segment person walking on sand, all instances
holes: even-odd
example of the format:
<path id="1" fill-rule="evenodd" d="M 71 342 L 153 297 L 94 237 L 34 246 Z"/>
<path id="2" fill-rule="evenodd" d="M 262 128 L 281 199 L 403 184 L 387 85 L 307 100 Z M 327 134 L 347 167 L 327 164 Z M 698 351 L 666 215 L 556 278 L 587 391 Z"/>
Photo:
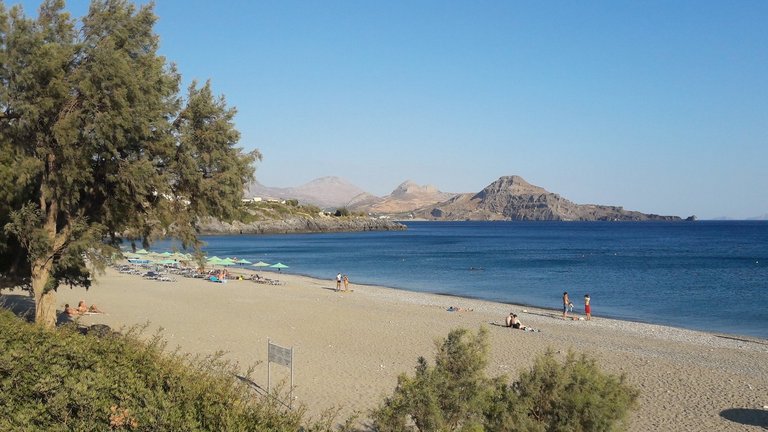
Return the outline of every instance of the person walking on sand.
<path id="1" fill-rule="evenodd" d="M 345 292 L 348 291 L 349 280 L 347 274 L 343 275 L 343 279 L 344 289 Z"/>
<path id="2" fill-rule="evenodd" d="M 336 291 L 339 291 L 341 288 L 342 276 L 343 275 L 339 272 L 336 277 Z"/>
<path id="3" fill-rule="evenodd" d="M 584 298 L 585 306 L 585 310 L 586 320 L 591 320 L 591 310 L 590 299 L 591 301 L 589 294 L 585 294 Z"/>
<path id="4" fill-rule="evenodd" d="M 563 319 L 567 319 L 567 314 L 569 307 L 570 302 L 567 290 L 566 292 L 563 293 Z"/>

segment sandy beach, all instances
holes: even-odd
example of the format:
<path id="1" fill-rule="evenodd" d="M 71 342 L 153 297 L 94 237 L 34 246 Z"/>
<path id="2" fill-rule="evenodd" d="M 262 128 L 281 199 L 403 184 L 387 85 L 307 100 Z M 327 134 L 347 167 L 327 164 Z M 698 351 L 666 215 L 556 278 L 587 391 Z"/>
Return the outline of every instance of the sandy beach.
<path id="1" fill-rule="evenodd" d="M 364 415 L 394 389 L 398 373 L 412 373 L 418 356 L 433 357 L 435 339 L 445 337 L 451 329 L 488 327 L 492 349 L 488 375 L 506 374 L 512 378 L 531 365 L 535 356 L 552 347 L 562 359 L 568 349 L 595 357 L 606 372 L 627 374 L 628 382 L 642 391 L 638 408 L 631 416 L 631 431 L 724 431 L 765 430 L 768 424 L 768 340 L 727 336 L 624 321 L 601 319 L 596 298 L 592 321 L 563 321 L 558 312 L 505 304 L 351 284 L 352 293 L 336 292 L 332 274 L 327 281 L 286 274 L 280 275 L 283 286 L 264 285 L 245 280 L 218 284 L 202 280 L 177 277 L 175 282 L 150 281 L 110 269 L 89 289 L 60 287 L 57 300 L 61 309 L 66 302 L 75 306 L 80 298 L 103 309 L 107 314 L 80 317 L 80 324 L 104 323 L 115 329 L 149 322 L 148 337 L 161 327 L 169 348 L 179 347 L 183 352 L 207 354 L 223 349 L 227 358 L 237 361 L 243 368 L 258 363 L 253 378 L 262 388 L 267 386 L 267 340 L 295 350 L 294 377 L 296 402 L 304 403 L 313 417 L 326 409 L 340 407 L 342 417 L 358 411 Z M 541 330 L 537 334 L 503 327 L 504 318 L 513 310 L 525 324 Z M 286 367 L 272 365 L 272 384 L 289 376 Z M 22 302 L 21 292 L 2 292 L 9 304 Z M 446 310 L 452 306 L 471 310 L 456 312 Z"/>

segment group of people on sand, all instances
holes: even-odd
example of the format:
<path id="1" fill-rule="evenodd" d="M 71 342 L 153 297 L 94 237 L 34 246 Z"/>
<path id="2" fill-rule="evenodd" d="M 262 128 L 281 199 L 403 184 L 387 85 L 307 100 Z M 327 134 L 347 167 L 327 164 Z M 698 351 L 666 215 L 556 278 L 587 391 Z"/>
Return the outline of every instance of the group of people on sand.
<path id="1" fill-rule="evenodd" d="M 343 284 L 343 291 L 348 291 L 349 280 L 347 275 L 345 274 L 343 275 L 339 272 L 336 277 L 336 291 L 341 291 L 342 289 L 342 282 Z"/>
<path id="2" fill-rule="evenodd" d="M 568 319 L 568 312 L 573 312 L 573 304 L 570 299 L 567 291 L 563 293 L 563 319 Z M 586 320 L 591 320 L 591 307 L 590 302 L 591 300 L 589 294 L 585 294 L 584 298 L 585 312 Z M 571 318 L 576 320 L 576 317 Z"/>
<path id="3" fill-rule="evenodd" d="M 511 328 L 530 331 L 538 331 L 522 324 L 517 315 L 512 312 L 506 318 L 506 326 Z M 563 302 L 563 319 L 569 319 L 568 313 L 573 311 L 573 304 L 570 299 L 568 292 L 566 290 L 563 294 L 562 300 Z M 591 305 L 590 303 L 591 299 L 589 294 L 585 294 L 584 298 L 585 312 L 586 320 L 591 320 Z M 582 319 L 575 316 L 571 317 L 571 319 Z"/>
<path id="4" fill-rule="evenodd" d="M 508 317 L 507 315 L 506 322 L 506 326 L 515 329 L 526 331 L 536 332 L 541 331 L 531 327 L 523 325 L 519 319 L 517 315 L 512 312 L 511 311 Z"/>
<path id="5" fill-rule="evenodd" d="M 95 304 L 88 306 L 84 300 L 81 300 L 76 308 L 71 307 L 68 303 L 65 304 L 64 311 L 65 314 L 70 317 L 79 316 L 88 313 L 103 313 Z"/>

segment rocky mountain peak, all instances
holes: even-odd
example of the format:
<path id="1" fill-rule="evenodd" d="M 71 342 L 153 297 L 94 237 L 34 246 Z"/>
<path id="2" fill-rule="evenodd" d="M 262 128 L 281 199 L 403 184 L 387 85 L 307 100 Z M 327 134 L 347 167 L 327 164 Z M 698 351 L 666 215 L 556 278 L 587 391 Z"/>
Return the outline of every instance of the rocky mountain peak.
<path id="1" fill-rule="evenodd" d="M 391 194 L 392 197 L 401 197 L 406 195 L 421 194 L 435 194 L 440 192 L 435 186 L 429 185 L 421 186 L 410 180 L 407 180 L 398 186 Z"/>
<path id="2" fill-rule="evenodd" d="M 499 195 L 499 194 L 516 196 L 523 195 L 540 195 L 550 193 L 543 188 L 532 185 L 526 181 L 522 177 L 515 175 L 510 176 L 503 176 L 489 185 L 477 194 L 476 193 L 475 198 L 482 199 L 491 196 Z"/>

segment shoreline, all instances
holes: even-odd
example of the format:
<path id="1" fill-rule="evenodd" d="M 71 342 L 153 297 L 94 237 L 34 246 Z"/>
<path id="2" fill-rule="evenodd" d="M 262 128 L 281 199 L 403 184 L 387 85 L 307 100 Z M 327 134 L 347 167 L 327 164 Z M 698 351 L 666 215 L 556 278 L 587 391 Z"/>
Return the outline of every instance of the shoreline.
<path id="1" fill-rule="evenodd" d="M 354 285 L 376 288 L 382 288 L 412 293 L 434 295 L 452 298 L 481 301 L 509 305 L 510 307 L 536 309 L 558 314 L 562 313 L 561 309 L 550 308 L 529 303 L 516 303 L 494 300 L 490 300 L 468 295 L 459 295 L 445 292 L 412 290 L 407 288 L 373 283 L 357 283 Z M 711 334 L 719 337 L 732 338 L 737 338 L 758 343 L 763 343 L 768 345 L 768 337 L 763 337 L 740 333 L 720 332 L 716 332 L 709 330 L 690 327 L 683 327 L 667 323 L 656 323 L 639 319 L 609 315 L 599 315 L 600 319 L 607 319 L 617 321 L 624 321 L 639 324 L 655 325 L 682 330 Z M 302 273 L 292 272 L 289 274 L 301 277 L 320 281 L 325 280 L 315 276 Z M 246 271 L 242 274 L 252 274 L 259 271 L 246 268 L 242 268 L 234 267 L 232 272 L 237 274 L 237 271 Z M 279 273 L 269 270 L 264 273 L 277 275 Z M 583 316 L 583 311 L 581 312 L 576 312 L 576 315 Z M 280 276 L 284 275 L 287 273 L 281 273 Z"/>
<path id="2" fill-rule="evenodd" d="M 335 281 L 280 273 L 281 285 L 263 285 L 245 280 L 221 284 L 177 277 L 177 282 L 150 281 L 110 269 L 98 277 L 92 290 L 59 288 L 57 306 L 83 299 L 107 312 L 103 315 L 87 315 L 78 320 L 84 325 L 103 323 L 117 329 L 150 323 L 143 336 L 150 337 L 159 327 L 170 351 L 177 347 L 184 353 L 205 355 L 224 350 L 226 358 L 237 362 L 243 370 L 255 364 L 254 381 L 266 388 L 266 340 L 296 349 L 296 401 L 305 404 L 315 419 L 324 410 L 340 407 L 340 419 L 359 411 L 362 417 L 394 390 L 399 373 L 412 374 L 419 356 L 433 360 L 435 339 L 445 337 L 452 328 L 463 327 L 475 332 L 481 325 L 488 329 L 491 351 L 486 372 L 490 377 L 505 374 L 511 378 L 531 366 L 536 355 L 552 348 L 561 359 L 569 349 L 595 358 L 603 371 L 626 375 L 628 383 L 642 391 L 637 410 L 631 414 L 629 430 L 763 430 L 758 423 L 768 412 L 763 406 L 768 406 L 768 343 L 762 340 L 742 340 L 707 332 L 597 317 L 590 321 L 562 320 L 560 311 L 453 296 L 401 290 L 373 285 L 350 284 L 354 292 L 335 292 Z M 519 331 L 501 326 L 510 310 L 518 314 L 524 324 L 542 330 L 536 333 Z M 746 409 L 751 413 L 744 422 L 727 418 L 728 409 Z M 272 367 L 272 383 L 289 378 L 284 367 Z M 461 307 L 472 311 L 448 312 L 450 306 Z M 3 298 L 22 295 L 3 291 Z"/>

